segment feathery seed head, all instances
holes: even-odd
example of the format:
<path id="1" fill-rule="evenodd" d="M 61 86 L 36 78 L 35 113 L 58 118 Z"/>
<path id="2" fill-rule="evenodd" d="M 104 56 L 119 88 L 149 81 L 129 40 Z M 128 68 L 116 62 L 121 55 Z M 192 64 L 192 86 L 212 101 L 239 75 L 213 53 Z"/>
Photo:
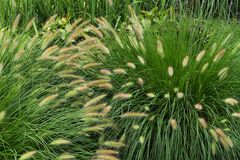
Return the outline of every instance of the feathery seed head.
<path id="1" fill-rule="evenodd" d="M 103 84 L 99 84 L 98 87 L 101 88 L 109 90 L 113 89 L 113 88 L 112 84 L 108 83 L 101 83 Z"/>
<path id="2" fill-rule="evenodd" d="M 126 93 L 119 93 L 113 96 L 113 100 L 121 100 L 130 99 L 132 96 L 132 94 Z"/>
<path id="3" fill-rule="evenodd" d="M 211 145 L 212 154 L 215 155 L 216 153 L 216 143 L 213 142 Z"/>
<path id="4" fill-rule="evenodd" d="M 209 64 L 210 63 L 205 63 L 201 70 L 201 73 L 206 72 L 204 71 L 208 68 Z"/>
<path id="5" fill-rule="evenodd" d="M 3 122 L 4 117 L 5 119 L 6 112 L 5 111 L 1 111 L 0 114 L 0 124 L 2 120 Z"/>
<path id="6" fill-rule="evenodd" d="M 224 49 L 220 51 L 215 55 L 215 56 L 213 60 L 213 62 L 217 62 L 218 61 L 223 57 L 226 50 Z"/>
<path id="7" fill-rule="evenodd" d="M 104 146 L 112 148 L 117 148 L 117 149 L 125 146 L 126 145 L 120 142 L 112 141 L 105 141 L 103 144 Z"/>
<path id="8" fill-rule="evenodd" d="M 196 60 L 198 62 L 200 62 L 204 56 L 206 52 L 204 49 L 203 51 L 202 51 L 197 55 Z"/>
<path id="9" fill-rule="evenodd" d="M 182 66 L 185 67 L 188 65 L 189 61 L 189 56 L 187 56 L 183 59 Z"/>
<path id="10" fill-rule="evenodd" d="M 213 139 L 217 142 L 218 142 L 218 136 L 214 129 L 210 129 L 209 131 Z"/>
<path id="11" fill-rule="evenodd" d="M 134 125 L 131 127 L 135 130 L 137 130 L 141 127 L 138 125 Z"/>
<path id="12" fill-rule="evenodd" d="M 232 98 L 226 98 L 224 101 L 225 103 L 233 106 L 238 104 L 239 103 L 236 99 Z"/>
<path id="13" fill-rule="evenodd" d="M 177 88 L 174 88 L 174 92 L 177 93 L 179 92 L 179 88 L 175 87 Z"/>
<path id="14" fill-rule="evenodd" d="M 173 129 L 175 130 L 177 127 L 177 121 L 174 119 L 170 119 L 170 121 L 169 121 L 172 128 Z"/>
<path id="15" fill-rule="evenodd" d="M 104 115 L 105 116 L 106 115 L 111 111 L 112 107 L 112 106 L 109 105 L 105 107 L 102 112 Z"/>
<path id="16" fill-rule="evenodd" d="M 138 78 L 137 81 L 138 84 L 142 86 L 144 85 L 144 80 L 142 78 Z"/>
<path id="17" fill-rule="evenodd" d="M 140 136 L 139 141 L 142 145 L 144 142 L 144 137 L 142 136 Z"/>
<path id="18" fill-rule="evenodd" d="M 77 158 L 73 155 L 68 153 L 65 153 L 61 154 L 58 158 L 58 160 L 67 160 L 73 159 Z"/>
<path id="19" fill-rule="evenodd" d="M 88 107 L 94 105 L 98 103 L 108 95 L 104 94 L 101 94 L 103 95 L 100 95 L 92 99 L 86 103 L 85 102 L 84 107 Z"/>
<path id="20" fill-rule="evenodd" d="M 22 156 L 18 159 L 21 160 L 26 160 L 32 158 L 36 153 L 36 151 L 30 151 L 28 152 L 24 153 L 26 154 L 20 155 Z"/>
<path id="21" fill-rule="evenodd" d="M 0 65 L 0 76 L 2 72 L 4 67 L 4 66 L 1 62 Z"/>
<path id="22" fill-rule="evenodd" d="M 240 118 L 240 113 L 233 113 L 232 116 L 235 117 Z M 1 120 L 0 119 L 0 121 L 1 121 Z"/>
<path id="23" fill-rule="evenodd" d="M 164 95 L 164 98 L 169 99 L 170 98 L 170 94 L 168 93 Z"/>
<path id="24" fill-rule="evenodd" d="M 143 57 L 141 56 L 137 56 L 137 57 L 139 61 L 142 65 L 145 65 L 145 61 Z"/>
<path id="25" fill-rule="evenodd" d="M 111 8 L 113 5 L 113 1 L 111 0 L 106 0 L 106 2 Z"/>
<path id="26" fill-rule="evenodd" d="M 101 69 L 100 72 L 101 74 L 106 75 L 111 75 L 112 74 L 110 70 L 106 69 Z"/>
<path id="27" fill-rule="evenodd" d="M 122 68 L 117 68 L 112 71 L 116 74 L 127 74 L 127 72 Z"/>
<path id="28" fill-rule="evenodd" d="M 59 94 L 56 94 L 48 96 L 42 100 L 39 104 L 39 106 L 43 106 L 48 104 L 59 96 L 57 95 Z"/>
<path id="29" fill-rule="evenodd" d="M 119 152 L 114 150 L 106 149 L 98 149 L 96 152 L 96 154 L 103 155 L 115 155 L 119 154 Z"/>
<path id="30" fill-rule="evenodd" d="M 58 139 L 57 139 L 51 142 L 50 145 L 60 145 L 71 144 L 71 142 L 65 139 L 61 138 L 60 138 Z"/>
<path id="31" fill-rule="evenodd" d="M 178 92 L 177 94 L 177 98 L 180 99 L 181 99 L 185 96 L 184 95 L 182 92 Z"/>
<path id="32" fill-rule="evenodd" d="M 203 109 L 202 105 L 199 103 L 197 104 L 195 104 L 194 107 L 195 109 L 200 111 L 201 110 Z"/>
<path id="33" fill-rule="evenodd" d="M 229 69 L 230 68 L 226 67 L 224 68 L 219 71 L 218 76 L 220 81 L 226 78 L 226 77 L 228 73 Z"/>
<path id="34" fill-rule="evenodd" d="M 103 65 L 101 64 L 103 63 L 99 63 L 93 62 L 94 63 L 89 63 L 83 66 L 84 69 L 89 69 Z"/>
<path id="35" fill-rule="evenodd" d="M 127 66 L 133 69 L 136 69 L 136 65 L 134 63 L 130 62 L 129 63 L 128 61 Z"/>
<path id="36" fill-rule="evenodd" d="M 171 78 L 173 76 L 174 72 L 174 70 L 172 66 L 169 66 L 168 69 L 168 74 Z"/>
<path id="37" fill-rule="evenodd" d="M 140 117 L 145 117 L 148 115 L 146 113 L 136 112 L 127 112 L 125 113 L 124 113 L 120 116 L 123 118 L 129 118 L 127 117 L 132 118 L 130 117 L 134 118 L 138 118 L 136 117 L 142 118 Z"/>
<path id="38" fill-rule="evenodd" d="M 123 85 L 121 86 L 124 87 L 130 87 L 134 85 L 134 83 L 132 82 L 128 82 Z"/>
<path id="39" fill-rule="evenodd" d="M 147 93 L 147 96 L 150 98 L 154 98 L 155 96 L 155 94 L 153 93 Z"/>
<path id="40" fill-rule="evenodd" d="M 159 40 L 157 40 L 157 53 L 162 57 L 160 58 L 164 58 L 165 57 L 163 49 L 162 42 Z"/>
<path id="41" fill-rule="evenodd" d="M 205 129 L 207 128 L 207 124 L 204 118 L 200 118 L 198 119 L 202 127 Z"/>

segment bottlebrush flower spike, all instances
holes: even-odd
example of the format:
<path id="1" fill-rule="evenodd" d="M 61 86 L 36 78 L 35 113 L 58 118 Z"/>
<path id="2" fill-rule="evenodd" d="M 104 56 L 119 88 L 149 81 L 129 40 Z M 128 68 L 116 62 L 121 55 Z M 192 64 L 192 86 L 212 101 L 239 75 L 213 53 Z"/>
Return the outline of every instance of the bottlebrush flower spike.
<path id="1" fill-rule="evenodd" d="M 139 61 L 142 65 L 145 65 L 145 61 L 143 57 L 141 56 L 137 56 L 137 57 Z"/>
<path id="2" fill-rule="evenodd" d="M 226 98 L 224 101 L 225 103 L 233 106 L 233 105 L 237 105 L 239 103 L 236 99 L 232 98 Z"/>
<path id="3" fill-rule="evenodd" d="M 129 63 L 128 61 L 127 66 L 133 69 L 136 69 L 136 65 L 134 63 L 130 62 Z"/>
<path id="4" fill-rule="evenodd" d="M 71 144 L 71 142 L 65 139 L 61 138 L 60 138 L 58 139 L 57 139 L 51 142 L 50 145 L 60 145 Z"/>
<path id="5" fill-rule="evenodd" d="M 100 95 L 92 99 L 86 103 L 85 103 L 84 107 L 88 107 L 92 105 L 94 105 L 98 103 L 108 95 L 105 94 L 101 94 L 103 95 Z"/>
<path id="6" fill-rule="evenodd" d="M 217 142 L 218 142 L 218 136 L 214 129 L 210 129 L 209 131 L 213 139 Z"/>
<path id="7" fill-rule="evenodd" d="M 5 111 L 1 111 L 0 114 L 0 124 L 2 122 L 5 117 L 6 113 Z"/>
<path id="8" fill-rule="evenodd" d="M 117 68 L 112 71 L 116 74 L 127 74 L 127 72 L 122 68 Z"/>
<path id="9" fill-rule="evenodd" d="M 55 95 L 51 95 L 43 99 L 39 104 L 39 106 L 42 106 L 48 104 L 52 101 L 57 98 L 58 94 L 53 94 Z"/>
<path id="10" fill-rule="evenodd" d="M 27 152 L 20 157 L 19 160 L 26 160 L 32 158 L 36 153 L 36 151 L 31 151 Z"/>
<path id="11" fill-rule="evenodd" d="M 235 117 L 240 118 L 240 113 L 233 113 L 232 116 Z"/>
<path id="12" fill-rule="evenodd" d="M 140 136 L 139 141 L 142 145 L 143 144 L 145 139 L 144 138 L 143 136 Z"/>
<path id="13" fill-rule="evenodd" d="M 177 98 L 180 99 L 181 99 L 185 96 L 184 95 L 182 92 L 178 92 L 177 94 Z"/>
<path id="14" fill-rule="evenodd" d="M 150 98 L 154 98 L 155 96 L 155 94 L 153 93 L 147 93 L 147 96 Z"/>
<path id="15" fill-rule="evenodd" d="M 132 94 L 126 93 L 119 93 L 113 96 L 113 100 L 123 100 L 128 99 L 132 97 Z"/>
<path id="16" fill-rule="evenodd" d="M 183 59 L 182 66 L 185 67 L 188 65 L 189 61 L 189 56 L 187 56 Z"/>
<path id="17" fill-rule="evenodd" d="M 137 117 L 144 117 L 148 115 L 146 113 L 136 112 L 126 112 L 128 113 L 124 113 L 120 116 L 123 118 L 132 117 L 132 118 Z"/>
<path id="18" fill-rule="evenodd" d="M 111 0 L 106 0 L 106 2 L 111 8 L 113 5 L 113 1 Z"/>
<path id="19" fill-rule="evenodd" d="M 175 130 L 177 127 L 177 123 L 175 119 L 170 119 L 170 123 L 172 128 Z"/>
<path id="20" fill-rule="evenodd" d="M 103 63 L 99 63 L 93 62 L 94 63 L 89 63 L 83 66 L 84 69 L 89 69 L 95 67 L 101 66 L 102 64 Z"/>
<path id="21" fill-rule="evenodd" d="M 13 24 L 13 28 L 12 28 L 14 32 L 16 31 L 18 24 L 19 26 L 20 19 L 20 15 L 18 15 L 14 21 Z"/>
<path id="22" fill-rule="evenodd" d="M 226 77 L 228 73 L 229 68 L 228 67 L 224 67 L 226 68 L 221 69 L 218 74 L 219 79 L 220 81 L 226 78 Z"/>
<path id="23" fill-rule="evenodd" d="M 101 74 L 106 75 L 111 75 L 112 74 L 110 70 L 106 69 L 101 69 L 100 72 Z"/>
<path id="24" fill-rule="evenodd" d="M 138 84 L 142 86 L 144 85 L 144 80 L 142 78 L 138 78 L 137 81 Z"/>
<path id="25" fill-rule="evenodd" d="M 4 66 L 1 62 L 0 65 L 0 76 L 1 76 Z"/>
<path id="26" fill-rule="evenodd" d="M 119 154 L 119 152 L 114 150 L 106 149 L 100 149 L 96 151 L 96 154 L 100 154 L 98 155 L 103 154 L 111 155 L 115 155 Z"/>
<path id="27" fill-rule="evenodd" d="M 204 118 L 199 118 L 199 121 L 202 127 L 206 129 L 207 128 L 207 124 Z"/>
<path id="28" fill-rule="evenodd" d="M 172 66 L 169 66 L 168 69 L 168 74 L 171 78 L 173 76 L 174 72 L 174 70 Z"/>
<path id="29" fill-rule="evenodd" d="M 163 59 L 165 57 L 163 49 L 162 42 L 159 40 L 157 40 L 157 52 Z"/>
<path id="30" fill-rule="evenodd" d="M 120 142 L 112 141 L 105 141 L 103 144 L 104 146 L 114 148 L 120 148 L 125 146 L 126 145 Z"/>
<path id="31" fill-rule="evenodd" d="M 98 154 L 94 160 L 96 159 L 97 160 L 119 160 L 119 159 L 112 155 L 104 154 L 100 154 L 99 156 Z"/>
<path id="32" fill-rule="evenodd" d="M 170 94 L 168 93 L 164 95 L 164 98 L 169 99 L 170 98 Z"/>
<path id="33" fill-rule="evenodd" d="M 204 71 L 208 68 L 209 64 L 210 63 L 205 63 L 201 70 L 201 73 L 206 72 Z"/>
<path id="34" fill-rule="evenodd" d="M 204 49 L 203 51 L 202 51 L 197 55 L 196 60 L 198 62 L 200 62 L 206 53 Z"/>
<path id="35" fill-rule="evenodd" d="M 215 56 L 213 60 L 213 62 L 217 62 L 218 61 L 223 57 L 226 50 L 224 49 L 220 51 L 215 55 Z"/>
<path id="36" fill-rule="evenodd" d="M 179 88 L 175 87 L 177 88 L 174 88 L 174 92 L 177 93 L 179 92 Z"/>
<path id="37" fill-rule="evenodd" d="M 69 153 L 65 153 L 61 154 L 58 158 L 58 160 L 67 160 L 73 159 L 77 158 L 73 155 Z"/>
<path id="38" fill-rule="evenodd" d="M 199 104 L 195 104 L 194 107 L 195 109 L 200 111 L 201 110 L 203 109 L 202 105 L 198 103 Z"/>
<path id="39" fill-rule="evenodd" d="M 137 130 L 141 127 L 138 125 L 134 125 L 131 127 L 135 130 Z"/>

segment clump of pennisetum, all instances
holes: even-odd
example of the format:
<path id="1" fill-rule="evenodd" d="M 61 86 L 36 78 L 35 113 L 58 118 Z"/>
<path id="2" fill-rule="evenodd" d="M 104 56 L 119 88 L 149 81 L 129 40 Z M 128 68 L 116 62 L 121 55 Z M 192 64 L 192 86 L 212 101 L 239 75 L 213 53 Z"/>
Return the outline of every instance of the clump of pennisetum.
<path id="1" fill-rule="evenodd" d="M 152 122 L 158 117 L 163 116 L 166 126 L 171 128 L 173 132 L 177 133 L 186 126 L 182 126 L 181 117 L 188 116 L 183 112 L 174 114 L 176 110 L 183 108 L 191 112 L 196 116 L 196 120 L 191 119 L 191 122 L 200 127 L 201 132 L 209 131 L 208 136 L 212 137 L 212 154 L 216 154 L 218 142 L 223 148 L 227 150 L 235 146 L 229 134 L 224 132 L 224 128 L 220 129 L 221 126 L 214 124 L 214 120 L 221 118 L 221 113 L 216 113 L 213 117 L 209 117 L 210 115 L 204 113 L 211 112 L 211 103 L 215 107 L 215 101 L 219 105 L 221 104 L 220 108 L 227 108 L 230 106 L 238 106 L 238 101 L 236 98 L 224 96 L 209 104 L 203 97 L 208 96 L 201 87 L 211 88 L 210 83 L 201 84 L 205 77 L 213 77 L 213 83 L 220 85 L 229 82 L 225 81 L 228 77 L 231 68 L 226 62 L 224 66 L 218 62 L 224 61 L 226 49 L 222 49 L 215 54 L 210 54 L 209 49 L 205 49 L 197 53 L 193 53 L 188 55 L 184 54 L 177 59 L 178 63 L 173 63 L 169 59 L 173 58 L 166 54 L 165 50 L 167 50 L 162 42 L 163 37 L 153 41 L 156 46 L 155 51 L 157 56 L 152 59 L 157 58 L 160 66 L 152 67 L 151 61 L 148 61 L 148 56 L 147 46 L 144 46 L 144 31 L 139 21 L 131 7 L 130 8 L 132 26 L 128 26 L 134 31 L 134 35 L 127 35 L 131 44 L 125 44 L 123 39 L 120 38 L 107 21 L 103 18 L 97 19 L 103 32 L 107 35 L 114 35 L 114 52 L 111 48 L 111 42 L 109 45 L 109 53 L 105 56 L 106 61 L 95 59 L 94 63 L 99 63 L 103 64 L 99 68 L 95 67 L 95 72 L 99 74 L 99 77 L 105 77 L 111 85 L 104 98 L 107 102 L 111 103 L 110 115 L 115 114 L 127 123 L 121 126 L 122 130 L 135 130 L 138 134 L 138 143 L 143 145 L 149 140 L 144 135 L 140 134 L 141 122 L 134 124 L 134 120 L 140 120 Z M 154 78 L 149 76 L 152 70 L 160 70 L 161 75 L 153 76 L 160 78 L 155 80 L 160 82 L 165 81 L 158 91 L 157 84 L 150 81 Z M 118 58 L 118 63 L 113 62 L 111 58 L 115 56 L 116 46 L 119 46 L 119 53 L 122 58 Z M 131 47 L 138 50 L 138 52 L 134 51 L 125 53 L 122 49 Z M 236 118 L 240 118 L 240 113 L 236 110 L 232 115 L 228 115 Z M 184 82 L 178 83 L 182 77 L 189 77 Z M 170 108 L 163 110 L 161 107 L 165 105 Z M 130 59 L 127 54 L 132 54 Z M 93 86 L 98 89 L 100 86 Z M 116 122 L 121 124 L 120 120 Z M 198 84 L 193 87 L 194 83 Z M 196 78 L 193 81 L 192 77 Z M 215 116 L 219 114 L 219 117 Z M 129 128 L 125 128 L 127 125 Z M 156 142 L 150 142 L 154 144 Z"/>
<path id="2" fill-rule="evenodd" d="M 96 152 L 98 159 L 111 158 L 115 158 L 112 154 L 117 155 L 118 151 L 107 148 L 111 145 L 116 148 L 124 146 L 124 142 L 118 142 L 105 140 L 99 144 L 97 135 L 101 135 L 105 129 L 113 126 L 111 120 L 107 117 L 112 108 L 112 106 L 105 102 L 106 94 L 94 96 L 94 93 L 90 93 L 90 90 L 95 87 L 103 90 L 111 90 L 113 87 L 109 79 L 102 77 L 93 81 L 86 80 L 79 74 L 79 70 L 90 70 L 94 68 L 101 67 L 101 63 L 92 62 L 91 59 L 84 53 L 90 54 L 92 50 L 107 54 L 108 50 L 97 37 L 102 37 L 102 33 L 95 27 L 89 24 L 89 20 L 84 22 L 80 19 L 76 20 L 70 27 L 70 32 L 65 42 L 59 44 L 55 40 L 62 33 L 50 31 L 49 27 L 56 22 L 56 15 L 49 18 L 43 27 L 43 33 L 29 38 L 25 34 L 31 27 L 34 22 L 34 19 L 29 22 L 23 34 L 20 33 L 13 36 L 12 32 L 17 32 L 20 16 L 17 17 L 13 24 L 13 29 L 0 30 L 0 43 L 4 45 L 0 49 L 3 58 L 0 63 L 0 80 L 7 84 L 4 84 L 7 91 L 0 91 L 13 96 L 4 97 L 0 100 L 9 104 L 0 109 L 0 129 L 2 141 L 0 144 L 0 148 L 4 148 L 0 155 L 0 159 L 15 159 L 24 160 L 36 158 L 37 159 L 45 159 L 46 157 L 50 159 L 83 159 L 90 159 L 95 152 L 97 147 L 103 145 L 106 149 L 102 148 Z M 117 74 L 116 75 L 126 74 L 125 70 L 118 68 L 112 71 L 104 68 L 98 72 L 105 75 Z M 83 32 L 85 28 L 91 28 L 93 33 L 96 37 L 92 37 Z M 23 78 L 14 85 L 11 84 L 15 81 L 14 77 Z M 85 137 L 80 139 L 75 143 L 78 136 Z M 15 144 L 20 141 L 25 142 L 23 147 L 21 143 Z M 80 35 L 84 39 L 80 41 L 78 39 Z M 19 135 L 20 130 L 26 134 Z M 84 61 L 83 64 L 79 63 L 80 59 Z M 12 110 L 17 110 L 18 112 L 11 113 Z M 94 132 L 95 138 L 90 137 Z M 14 138 L 14 142 L 8 141 Z M 123 94 L 116 97 L 121 98 Z M 13 151 L 15 154 L 8 154 Z M 108 1 L 110 6 L 112 1 Z M 38 139 L 40 134 L 42 139 Z"/>

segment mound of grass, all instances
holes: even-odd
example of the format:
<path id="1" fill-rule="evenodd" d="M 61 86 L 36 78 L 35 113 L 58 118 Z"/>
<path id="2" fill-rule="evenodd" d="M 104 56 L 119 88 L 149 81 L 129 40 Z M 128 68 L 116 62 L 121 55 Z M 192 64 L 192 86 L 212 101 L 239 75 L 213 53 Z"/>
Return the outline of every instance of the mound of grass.
<path id="1" fill-rule="evenodd" d="M 120 146 L 114 143 L 111 147 L 123 147 L 120 158 L 125 159 L 218 159 L 237 159 L 239 156 L 240 145 L 238 128 L 240 124 L 239 119 L 239 80 L 240 76 L 238 51 L 239 47 L 238 38 L 231 33 L 232 27 L 218 22 L 218 26 L 212 21 L 203 24 L 201 20 L 181 19 L 180 23 L 166 22 L 143 28 L 132 8 L 130 7 L 131 16 L 130 20 L 132 24 L 128 26 L 129 33 L 123 31 L 118 34 L 104 18 L 97 19 L 99 26 L 105 34 L 104 41 L 109 51 L 103 54 L 97 53 L 88 55 L 89 59 L 81 62 L 83 66 L 81 74 L 89 81 L 84 86 L 89 88 L 89 83 L 95 85 L 90 85 L 91 91 L 95 93 L 96 99 L 100 98 L 105 100 L 111 107 L 110 115 L 114 120 L 117 126 L 115 132 L 106 132 L 113 138 L 120 139 L 120 143 L 124 142 L 127 144 Z"/>
<path id="2" fill-rule="evenodd" d="M 48 29 L 55 21 L 52 16 L 39 33 L 33 36 L 27 31 L 31 28 L 33 21 L 30 22 L 25 29 L 18 29 L 19 17 L 17 17 L 13 24 L 12 28 L 5 28 L 0 31 L 0 159 L 18 159 L 22 160 L 29 159 L 89 159 L 94 156 L 97 149 L 99 149 L 99 138 L 102 132 L 107 128 L 112 126 L 112 122 L 105 116 L 107 113 L 105 104 L 95 110 L 91 107 L 94 103 L 87 108 L 82 106 L 89 100 L 90 93 L 83 93 L 75 98 L 70 98 L 69 91 L 72 88 L 76 88 L 80 83 L 84 81 L 78 72 L 79 66 L 77 62 L 84 52 L 81 47 L 72 45 L 74 43 L 79 43 L 82 39 L 91 37 L 88 34 L 80 31 L 89 30 L 83 24 L 78 21 L 71 25 L 69 32 L 66 39 L 60 39 L 62 32 L 55 30 Z M 81 93 L 79 87 L 77 91 Z"/>

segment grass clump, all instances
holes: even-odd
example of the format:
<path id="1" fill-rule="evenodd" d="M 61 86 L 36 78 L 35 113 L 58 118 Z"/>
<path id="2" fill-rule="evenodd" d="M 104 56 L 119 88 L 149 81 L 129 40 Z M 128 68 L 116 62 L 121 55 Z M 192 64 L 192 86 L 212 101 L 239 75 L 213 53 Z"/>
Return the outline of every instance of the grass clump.
<path id="1" fill-rule="evenodd" d="M 5 28 L 0 31 L 0 123 L 0 159 L 18 159 L 22 160 L 29 159 L 90 159 L 99 148 L 99 138 L 102 132 L 107 128 L 112 126 L 112 122 L 105 116 L 107 112 L 105 108 L 108 104 L 97 105 L 98 102 L 91 103 L 88 107 L 84 107 L 84 103 L 89 101 L 91 94 L 80 91 L 79 85 L 84 81 L 78 72 L 78 64 L 76 63 L 87 50 L 83 51 L 80 46 L 74 46 L 73 43 L 78 43 L 85 38 L 91 38 L 87 33 L 79 33 L 80 27 L 83 31 L 85 28 L 77 23 L 74 24 L 66 39 L 58 40 L 62 33 L 57 30 L 54 31 L 48 30 L 37 31 L 38 34 L 32 36 L 28 31 L 32 27 L 30 22 L 26 29 L 21 33 L 18 27 L 19 18 L 18 16 L 11 28 Z M 74 93 L 78 91 L 79 97 L 72 98 L 68 91 L 75 87 Z M 43 26 L 47 28 L 51 23 L 55 21 L 53 17 Z M 96 37 L 91 39 L 97 40 Z"/>
<path id="2" fill-rule="evenodd" d="M 175 23 L 166 21 L 164 23 L 144 28 L 130 6 L 131 19 L 131 23 L 128 27 L 129 33 L 121 32 L 118 34 L 104 18 L 97 19 L 100 27 L 105 34 L 104 41 L 109 51 L 107 54 L 99 54 L 89 55 L 89 61 L 82 61 L 83 65 L 96 64 L 88 68 L 82 68 L 82 73 L 88 80 L 87 84 L 92 88 L 97 98 L 105 99 L 106 102 L 112 106 L 109 114 L 115 120 L 117 127 L 115 132 L 107 132 L 114 138 L 114 137 L 126 143 L 121 151 L 121 159 L 237 159 L 239 155 L 240 144 L 238 139 L 239 135 L 239 96 L 240 90 L 238 89 L 240 76 L 237 50 L 239 47 L 238 38 L 230 33 L 232 27 L 227 26 L 224 22 L 225 29 L 223 32 L 221 23 L 217 26 L 212 22 L 207 21 L 204 25 L 201 20 L 181 19 L 180 23 L 176 22 Z"/>

